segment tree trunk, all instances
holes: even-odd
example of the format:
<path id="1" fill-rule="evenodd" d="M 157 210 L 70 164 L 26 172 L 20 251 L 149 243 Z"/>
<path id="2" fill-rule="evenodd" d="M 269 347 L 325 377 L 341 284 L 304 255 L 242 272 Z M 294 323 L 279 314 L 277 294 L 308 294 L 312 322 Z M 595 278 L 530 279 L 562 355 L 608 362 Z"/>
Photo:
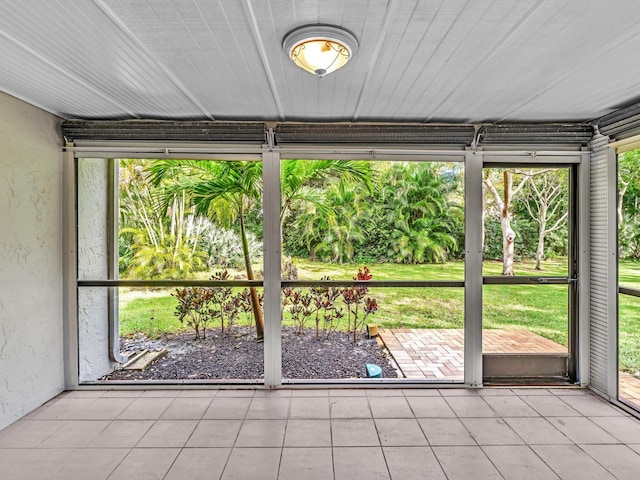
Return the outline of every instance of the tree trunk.
<path id="1" fill-rule="evenodd" d="M 503 235 L 503 264 L 502 275 L 513 276 L 514 274 L 514 248 L 516 235 L 510 225 L 510 220 L 508 215 L 503 214 L 501 220 Z"/>
<path id="2" fill-rule="evenodd" d="M 616 207 L 617 214 L 618 226 L 621 226 L 623 222 L 623 201 L 629 182 L 624 182 L 620 179 L 620 186 L 618 190 L 617 201 L 617 209 Z"/>
<path id="3" fill-rule="evenodd" d="M 539 229 L 539 233 L 535 259 L 536 260 L 535 267 L 535 271 L 542 271 L 541 265 L 544 255 L 544 231 Z"/>
<path id="4" fill-rule="evenodd" d="M 511 172 L 503 171 L 503 203 L 501 211 L 501 222 L 503 237 L 503 266 L 502 275 L 514 276 L 514 247 L 516 235 L 510 225 L 510 211 L 512 192 L 512 179 Z"/>
<path id="5" fill-rule="evenodd" d="M 256 325 L 257 340 L 263 340 L 264 336 L 264 320 L 256 287 L 249 287 L 253 313 Z M 248 280 L 254 280 L 254 275 L 252 270 L 248 243 L 244 221 L 244 211 L 241 206 L 239 213 L 240 227 L 240 233 L 243 253 L 247 277 Z"/>

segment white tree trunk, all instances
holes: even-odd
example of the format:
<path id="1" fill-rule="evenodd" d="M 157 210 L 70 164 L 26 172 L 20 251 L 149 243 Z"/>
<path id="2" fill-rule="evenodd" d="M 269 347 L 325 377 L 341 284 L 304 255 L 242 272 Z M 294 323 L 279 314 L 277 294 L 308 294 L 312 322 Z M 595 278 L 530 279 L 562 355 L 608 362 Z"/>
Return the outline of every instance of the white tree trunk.
<path id="1" fill-rule="evenodd" d="M 501 221 L 503 236 L 503 264 L 502 275 L 514 276 L 514 249 L 516 236 L 515 231 L 511 228 L 509 215 L 502 214 Z"/>

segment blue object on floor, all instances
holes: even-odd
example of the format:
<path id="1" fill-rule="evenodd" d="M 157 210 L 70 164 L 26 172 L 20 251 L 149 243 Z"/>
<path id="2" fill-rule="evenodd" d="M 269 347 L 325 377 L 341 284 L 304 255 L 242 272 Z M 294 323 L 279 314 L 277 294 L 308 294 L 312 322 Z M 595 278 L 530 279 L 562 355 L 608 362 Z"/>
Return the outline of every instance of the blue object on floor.
<path id="1" fill-rule="evenodd" d="M 373 364 L 365 364 L 366 368 L 368 376 L 368 377 L 373 378 L 382 378 L 382 370 L 380 366 Z"/>

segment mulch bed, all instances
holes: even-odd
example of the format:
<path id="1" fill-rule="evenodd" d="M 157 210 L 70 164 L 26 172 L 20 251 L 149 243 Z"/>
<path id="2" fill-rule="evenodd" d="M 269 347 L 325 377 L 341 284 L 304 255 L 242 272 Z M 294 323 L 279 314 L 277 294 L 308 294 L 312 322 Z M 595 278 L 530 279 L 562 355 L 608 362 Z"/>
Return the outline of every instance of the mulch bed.
<path id="1" fill-rule="evenodd" d="M 195 340 L 192 333 L 169 334 L 158 339 L 151 339 L 141 336 L 121 338 L 120 345 L 122 353 L 131 353 L 147 349 L 154 352 L 167 348 L 168 353 L 157 360 L 144 371 L 118 370 L 100 380 L 173 380 L 258 379 L 263 377 L 263 343 L 257 343 L 253 334 L 245 327 L 236 327 L 230 336 L 221 336 L 219 328 L 208 330 L 206 339 Z M 296 333 L 290 328 L 284 327 L 282 333 L 282 365 L 283 379 L 334 379 L 367 378 L 365 363 L 372 363 L 382 367 L 384 378 L 397 378 L 397 372 L 390 364 L 389 357 L 376 340 L 362 336 L 355 343 L 342 332 L 333 332 L 328 340 L 316 339 L 314 331 L 308 330 L 302 335 Z"/>

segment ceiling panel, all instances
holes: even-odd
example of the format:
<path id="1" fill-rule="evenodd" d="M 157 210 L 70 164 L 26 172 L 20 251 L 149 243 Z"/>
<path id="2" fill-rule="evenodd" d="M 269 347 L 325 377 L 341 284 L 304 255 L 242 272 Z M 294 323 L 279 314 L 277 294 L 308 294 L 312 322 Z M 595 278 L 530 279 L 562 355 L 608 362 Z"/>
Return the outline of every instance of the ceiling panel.
<path id="1" fill-rule="evenodd" d="M 640 11 L 637 0 L 608 0 L 605 7 L 599 2 L 584 0 L 194 0 L 50 0 L 0 1 L 0 90 L 66 118 L 141 118 L 285 121 L 362 121 L 479 123 L 501 121 L 588 121 L 639 99 L 640 62 L 635 61 L 640 47 Z M 359 52 L 346 67 L 321 79 L 296 68 L 281 49 L 283 37 L 296 26 L 327 22 L 353 31 L 359 42 Z"/>

